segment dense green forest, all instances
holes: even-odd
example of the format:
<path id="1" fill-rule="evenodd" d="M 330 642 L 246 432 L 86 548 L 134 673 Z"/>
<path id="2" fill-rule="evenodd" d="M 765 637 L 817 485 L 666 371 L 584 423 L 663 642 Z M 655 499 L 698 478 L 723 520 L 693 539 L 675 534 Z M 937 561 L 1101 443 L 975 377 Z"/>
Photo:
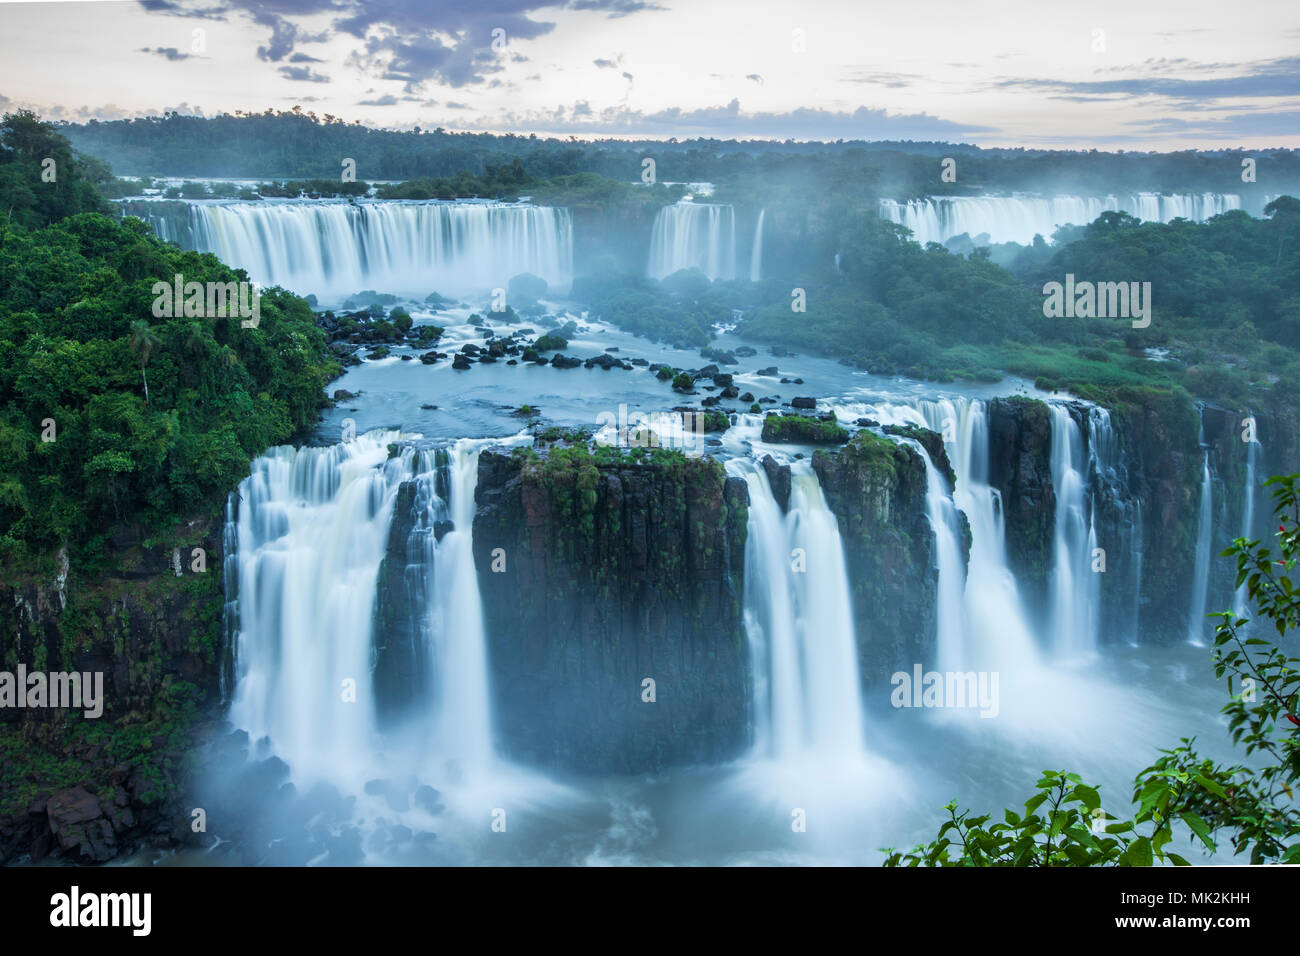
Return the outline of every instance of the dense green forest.
<path id="1" fill-rule="evenodd" d="M 239 282 L 247 277 L 211 256 L 181 251 L 158 240 L 141 220 L 108 218 L 88 180 L 98 167 L 74 157 L 62 135 L 27 114 L 13 114 L 0 123 L 0 204 L 16 214 L 0 224 L 0 444 L 7 466 L 0 488 L 0 555 L 9 558 L 67 543 L 93 551 L 96 538 L 121 521 L 145 521 L 161 528 L 229 491 L 247 472 L 252 457 L 314 424 L 325 401 L 323 387 L 339 367 L 324 355 L 324 338 L 306 301 L 276 288 L 263 294 L 258 326 L 246 329 L 239 318 L 156 318 L 153 313 L 155 281 Z M 40 158 L 59 156 L 59 182 L 42 183 Z"/>
<path id="2" fill-rule="evenodd" d="M 997 381 L 1006 373 L 1037 379 L 1041 386 L 1103 399 L 1108 388 L 1137 385 L 1182 388 L 1197 397 L 1242 404 L 1261 390 L 1287 402 L 1296 398 L 1300 359 L 1300 202 L 1283 196 L 1269 205 L 1266 220 L 1236 210 L 1207 222 L 1143 223 L 1123 213 L 1107 213 L 1088 226 L 1062 231 L 1056 244 L 1027 247 L 1010 270 L 995 264 L 984 249 L 963 257 L 934 244 L 922 249 L 903 228 L 866 212 L 846 212 L 821 241 L 826 248 L 816 258 L 839 265 L 762 283 L 708 281 L 697 273 L 681 273 L 660 283 L 637 276 L 579 278 L 573 295 L 621 327 L 664 341 L 696 346 L 708 344 L 713 323 L 726 321 L 732 308 L 744 311 L 740 333 L 759 341 L 836 357 L 874 372 L 945 381 Z M 1043 283 L 1063 280 L 1067 272 L 1081 281 L 1138 280 L 1151 281 L 1152 319 L 1149 328 L 1134 329 L 1129 318 L 1049 318 L 1044 315 Z"/>
<path id="3" fill-rule="evenodd" d="M 532 175 L 545 179 L 590 172 L 627 183 L 641 179 L 643 157 L 656 158 L 658 182 L 710 182 L 732 184 L 737 192 L 760 194 L 779 182 L 808 183 L 827 178 L 895 197 L 989 189 L 1105 193 L 1133 190 L 1172 192 L 1241 192 L 1241 159 L 1255 158 L 1268 193 L 1300 190 L 1300 156 L 1291 150 L 1151 153 L 988 149 L 950 143 L 844 141 L 829 143 L 717 140 L 595 140 L 415 129 L 406 131 L 379 130 L 296 107 L 290 111 L 243 112 L 204 118 L 175 113 L 136 119 L 59 126 L 77 149 L 108 161 L 120 174 L 272 179 L 338 178 L 343 159 L 355 159 L 358 179 L 387 180 L 483 176 L 490 166 L 511 166 L 517 158 Z M 938 159 L 957 158 L 957 182 L 941 182 Z"/>

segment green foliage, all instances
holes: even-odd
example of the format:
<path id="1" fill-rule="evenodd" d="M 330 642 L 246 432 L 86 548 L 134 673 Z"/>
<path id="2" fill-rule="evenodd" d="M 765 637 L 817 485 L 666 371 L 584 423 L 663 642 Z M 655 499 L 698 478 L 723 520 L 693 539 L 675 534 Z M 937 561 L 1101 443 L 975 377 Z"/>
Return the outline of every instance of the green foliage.
<path id="1" fill-rule="evenodd" d="M 729 429 L 731 424 L 729 416 L 723 412 L 713 409 L 703 412 L 703 431 L 707 433 L 723 432 Z"/>
<path id="2" fill-rule="evenodd" d="M 1300 247 L 1300 203 L 1277 202 L 1265 221 L 1235 211 L 1206 222 L 1141 223 L 1120 213 L 1107 213 L 1087 226 L 1060 232 L 1055 246 L 1036 246 L 1037 254 L 1014 260 L 1009 271 L 983 256 L 960 257 L 935 244 L 923 249 L 904 229 L 867 211 L 831 213 L 817 240 L 839 257 L 839 266 L 815 268 L 791 279 L 805 294 L 806 312 L 793 314 L 788 290 L 768 296 L 742 323 L 741 332 L 754 339 L 840 357 L 872 372 L 949 381 L 959 378 L 995 382 L 1004 372 L 1032 379 L 1043 389 L 1076 391 L 1144 386 L 1184 389 L 1197 397 L 1243 406 L 1264 389 L 1294 400 L 1291 371 L 1300 372 L 1300 256 L 1287 253 Z M 1149 328 L 1133 329 L 1129 318 L 1047 319 L 1043 314 L 1042 285 L 1070 273 L 1081 281 L 1150 281 L 1153 318 Z M 1160 361 L 1143 351 L 1154 346 L 1169 350 L 1171 360 Z"/>
<path id="3" fill-rule="evenodd" d="M 759 293 L 747 283 L 711 282 L 697 270 L 684 270 L 660 282 L 637 275 L 600 274 L 579 277 L 573 284 L 572 297 L 589 306 L 593 314 L 635 334 L 684 348 L 701 348 L 712 339 L 714 325 L 729 321 L 735 308 L 755 305 Z"/>
<path id="4" fill-rule="evenodd" d="M 1272 629 L 1284 641 L 1300 623 L 1300 589 L 1291 577 L 1300 559 L 1300 473 L 1270 478 L 1278 524 L 1276 550 L 1240 537 L 1221 556 L 1236 558 L 1238 588 L 1244 585 L 1257 613 L 1253 622 L 1229 612 L 1220 613 L 1212 652 L 1216 676 L 1227 679 L 1230 701 L 1222 708 L 1235 745 L 1242 747 L 1249 762 L 1224 765 L 1198 755 L 1194 739 L 1184 738 L 1136 776 L 1132 797 L 1137 809 L 1131 820 L 1117 820 L 1103 813 L 1098 826 L 1099 793 L 1074 774 L 1045 772 L 1022 815 L 1007 809 L 1002 823 L 947 804 L 948 818 L 933 841 L 904 853 L 889 851 L 885 866 L 935 866 L 1150 865 L 1155 861 L 1187 866 L 1188 860 L 1168 848 L 1179 834 L 1216 853 L 1221 841 L 1252 864 L 1300 862 L 1300 810 L 1293 792 L 1300 770 L 1300 663 L 1265 635 Z"/>
<path id="5" fill-rule="evenodd" d="M 0 226 L 15 224 L 31 229 L 41 228 L 64 217 L 83 212 L 106 212 L 108 207 L 95 187 L 112 182 L 112 177 L 107 165 L 97 160 L 76 156 L 67 140 L 51 124 L 40 121 L 31 111 L 20 110 L 0 117 L 0 213 L 5 217 Z M 45 174 L 47 168 L 54 177 L 51 182 Z"/>
<path id="6" fill-rule="evenodd" d="M 366 195 L 370 188 L 368 183 L 361 181 L 343 181 L 337 178 L 318 178 L 313 179 L 260 184 L 256 189 L 260 197 L 289 198 L 297 198 L 303 196 L 311 198 L 334 197 L 354 197 Z M 186 184 L 184 196 L 203 195 L 196 190 L 191 191 L 190 184 Z M 202 189 L 204 184 L 193 184 Z M 212 192 L 209 188 L 203 192 Z"/>
<path id="7" fill-rule="evenodd" d="M 237 282 L 246 279 L 211 256 L 181 251 L 157 240 L 140 220 L 115 221 L 96 214 L 81 214 L 33 232 L 12 225 L 0 233 L 0 443 L 8 465 L 0 490 L 0 553 L 6 556 L 68 544 L 87 545 L 93 535 L 119 521 L 170 523 L 237 485 L 258 453 L 313 426 L 324 402 L 323 387 L 338 371 L 306 302 L 277 288 L 262 293 L 259 327 L 242 329 L 239 318 L 154 317 L 152 285 L 181 273 L 189 281 Z M 46 420 L 53 420 L 54 441 L 42 441 Z"/>
<path id="8" fill-rule="evenodd" d="M 825 444 L 840 444 L 849 441 L 849 432 L 834 421 L 799 415 L 785 415 L 773 413 L 764 418 L 761 441 L 775 443 Z"/>
<path id="9" fill-rule="evenodd" d="M 170 676 L 165 679 L 154 700 L 152 710 L 137 723 L 87 719 L 75 711 L 59 717 L 58 749 L 30 741 L 24 735 L 10 731 L 0 732 L 0 816 L 9 816 L 28 807 L 36 796 L 80 784 L 87 780 L 86 751 L 94 747 L 106 764 L 129 765 L 138 770 L 148 787 L 141 795 L 142 802 L 152 805 L 177 789 L 173 781 L 195 771 L 196 736 L 201 692 L 192 684 Z"/>
<path id="10" fill-rule="evenodd" d="M 552 334 L 545 334 L 537 339 L 533 344 L 532 348 L 537 352 L 561 350 L 568 348 L 568 340 L 560 335 Z"/>
<path id="11" fill-rule="evenodd" d="M 990 815 L 973 815 L 953 802 L 945 807 L 949 818 L 941 826 L 935 840 L 908 853 L 890 852 L 884 866 L 1088 866 L 1127 863 L 1149 866 L 1153 854 L 1147 838 L 1134 836 L 1132 822 L 1106 823 L 1102 832 L 1093 832 L 1094 813 L 1101 812 L 1098 790 L 1083 783 L 1077 774 L 1046 771 L 1036 785 L 1036 793 L 1024 803 L 1023 813 L 1006 810 L 1001 821 L 993 822 Z"/>

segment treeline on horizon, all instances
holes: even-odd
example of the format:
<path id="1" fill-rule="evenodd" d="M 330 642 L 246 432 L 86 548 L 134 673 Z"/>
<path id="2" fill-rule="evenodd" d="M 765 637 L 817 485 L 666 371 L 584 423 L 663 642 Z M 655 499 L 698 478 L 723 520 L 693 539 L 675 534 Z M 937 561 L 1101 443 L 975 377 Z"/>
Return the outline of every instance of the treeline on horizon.
<path id="1" fill-rule="evenodd" d="M 1300 153 L 1288 149 L 1167 152 L 1163 153 L 995 149 L 936 142 L 674 140 L 581 140 L 519 134 L 499 134 L 415 128 L 408 131 L 375 129 L 297 108 L 290 110 L 194 117 L 172 112 L 157 117 L 55 124 L 78 151 L 104 159 L 121 175 L 268 179 L 338 179 L 343 159 L 355 159 L 358 179 L 397 181 L 485 175 L 491 167 L 512 167 L 516 159 L 539 180 L 591 172 L 626 184 L 641 180 L 643 158 L 654 157 L 658 182 L 740 183 L 757 177 L 773 182 L 853 181 L 885 198 L 1016 190 L 1095 194 L 1132 191 L 1229 193 L 1242 190 L 1242 158 L 1254 159 L 1271 185 L 1267 193 L 1300 192 Z M 948 156 L 957 159 L 957 181 L 945 184 L 939 177 L 939 159 Z"/>

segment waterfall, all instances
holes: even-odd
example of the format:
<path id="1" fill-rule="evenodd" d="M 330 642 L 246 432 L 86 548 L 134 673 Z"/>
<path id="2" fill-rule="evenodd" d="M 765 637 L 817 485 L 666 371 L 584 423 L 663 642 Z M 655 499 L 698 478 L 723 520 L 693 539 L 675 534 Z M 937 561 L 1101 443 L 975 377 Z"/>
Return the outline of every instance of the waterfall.
<path id="1" fill-rule="evenodd" d="M 422 471 L 417 477 L 416 522 L 410 535 L 423 550 L 423 599 L 419 606 L 428 667 L 434 749 L 466 770 L 487 766 L 493 759 L 492 725 L 485 625 L 472 550 L 472 533 L 480 442 L 462 440 L 435 456 L 421 455 Z M 439 538 L 448 521 L 451 527 Z"/>
<path id="2" fill-rule="evenodd" d="M 245 269 L 252 280 L 262 286 L 280 285 L 302 295 L 314 294 L 323 302 L 339 302 L 364 289 L 423 297 L 434 291 L 455 296 L 505 287 L 512 276 L 526 272 L 540 276 L 554 287 L 567 287 L 572 278 L 573 244 L 571 220 L 567 209 L 487 202 L 331 201 L 261 201 L 251 202 L 196 202 L 188 204 L 188 223 L 183 229 L 169 224 L 164 212 L 148 217 L 160 234 L 187 248 L 213 253 L 230 265 Z"/>
<path id="3" fill-rule="evenodd" d="M 986 404 L 978 399 L 917 400 L 913 405 L 878 404 L 847 406 L 836 414 L 849 420 L 866 415 L 890 425 L 918 425 L 940 434 L 956 479 L 950 495 L 947 481 L 920 446 L 927 468 L 927 516 L 935 535 L 935 562 L 938 573 L 936 665 L 943 670 L 998 669 L 1005 672 L 1027 673 L 1039 664 L 1039 654 L 1006 553 L 1004 516 L 1000 492 L 989 484 L 989 434 Z M 965 516 L 970 535 L 970 558 L 963 565 L 961 515 Z"/>
<path id="4" fill-rule="evenodd" d="M 766 211 L 764 207 L 760 212 L 757 220 L 751 254 L 751 261 L 749 273 L 750 282 L 757 282 L 761 280 L 762 268 L 762 254 L 763 230 Z"/>
<path id="5" fill-rule="evenodd" d="M 727 472 L 745 479 L 750 497 L 745 563 L 745 620 L 754 672 L 754 753 L 781 761 L 811 756 L 832 761 L 853 761 L 863 753 L 865 743 L 857 651 L 845 561 L 838 526 L 808 461 L 795 462 L 791 467 L 792 484 L 789 511 L 783 515 L 763 470 L 748 458 L 728 461 Z"/>
<path id="6" fill-rule="evenodd" d="M 962 532 L 961 519 L 946 479 L 934 465 L 929 454 L 919 442 L 911 441 L 925 463 L 927 478 L 927 517 L 935 536 L 934 556 L 937 575 L 936 621 L 937 641 L 936 666 L 942 672 L 964 672 L 971 669 L 968 659 L 969 645 L 965 632 L 966 609 L 965 598 L 966 571 L 960 543 Z"/>
<path id="7" fill-rule="evenodd" d="M 1251 539 L 1253 531 L 1256 487 L 1256 457 L 1260 442 L 1252 433 L 1251 440 L 1247 442 L 1247 457 L 1243 495 L 1243 503 L 1241 537 Z M 1243 583 L 1236 591 L 1234 599 L 1234 613 L 1239 617 L 1245 617 L 1249 608 L 1249 602 L 1247 585 Z M 1253 424 L 1253 413 L 1248 418 Z"/>
<path id="8" fill-rule="evenodd" d="M 960 669 L 991 668 L 1013 671 L 1037 665 L 1038 655 L 1013 573 L 1007 564 L 1003 510 L 1000 492 L 989 484 L 989 436 L 986 405 L 978 400 L 919 401 L 916 407 L 894 407 L 890 410 L 900 422 L 913 422 L 941 434 L 956 477 L 952 503 L 967 517 L 972 541 L 964 591 L 964 617 L 962 629 L 952 629 L 965 644 L 962 654 L 952 656 L 962 663 Z M 949 520 L 945 506 L 932 500 L 945 489 L 932 481 L 928 488 L 930 513 L 942 515 L 941 525 Z M 941 582 L 940 600 L 948 600 Z M 940 644 L 952 643 L 940 633 Z"/>
<path id="9" fill-rule="evenodd" d="M 1092 222 L 1106 210 L 1124 211 L 1146 221 L 1168 222 L 1180 217 L 1199 222 L 1233 209 L 1242 208 L 1239 195 L 1210 193 L 1161 195 L 1153 193 L 1140 193 L 1120 196 L 1088 197 L 1061 195 L 1050 197 L 1011 196 L 933 197 L 900 203 L 893 200 L 881 200 L 879 210 L 882 217 L 911 229 L 918 243 L 941 242 L 965 232 L 973 238 L 986 233 L 990 243 L 1014 242 L 1029 245 L 1037 233 L 1049 241 L 1058 226 L 1069 224 L 1082 225 Z"/>
<path id="10" fill-rule="evenodd" d="M 268 736 L 277 752 L 305 777 L 330 776 L 369 751 L 374 709 L 366 693 L 377 574 L 385 552 L 391 508 L 407 462 L 388 458 L 387 443 L 396 439 L 396 432 L 379 432 L 328 448 L 275 448 L 252 463 L 252 474 L 239 485 L 236 521 L 239 629 L 235 641 L 236 683 L 230 718 L 255 740 Z M 348 680 L 355 691 L 355 704 L 344 699 Z"/>
<path id="11" fill-rule="evenodd" d="M 1053 545 L 1053 564 L 1049 595 L 1051 641 L 1058 655 L 1067 658 L 1086 656 L 1096 649 L 1097 640 L 1098 582 L 1090 566 L 1096 545 L 1096 532 L 1087 507 L 1086 476 L 1079 468 L 1083 463 L 1083 442 L 1080 429 L 1065 405 L 1052 405 L 1051 470 L 1056 497 Z"/>
<path id="12" fill-rule="evenodd" d="M 1205 621 L 1211 553 L 1213 490 L 1208 448 L 1203 453 L 1203 470 L 1200 497 L 1192 595 L 1188 623 L 1188 642 L 1200 647 L 1204 642 Z"/>
<path id="13" fill-rule="evenodd" d="M 404 481 L 415 481 L 412 540 L 422 541 L 425 560 L 417 560 L 419 631 L 425 641 L 415 654 L 429 669 L 416 684 L 430 689 L 413 709 L 415 719 L 433 740 L 431 751 L 469 770 L 492 760 L 491 715 L 484 625 L 471 544 L 479 441 L 462 440 L 437 456 L 405 449 L 390 459 L 388 447 L 400 434 L 382 430 L 328 448 L 273 448 L 254 462 L 227 512 L 237 549 L 226 564 L 236 583 L 235 689 L 229 718 L 255 740 L 268 737 L 273 751 L 289 762 L 296 779 L 356 780 L 376 752 L 376 687 L 372 679 L 378 575 L 387 552 L 397 492 Z"/>
<path id="14" fill-rule="evenodd" d="M 661 279 L 683 269 L 700 269 L 710 280 L 736 278 L 736 249 L 734 208 L 730 205 L 696 203 L 685 200 L 662 208 L 657 215 L 652 230 L 648 274 L 651 278 Z"/>
<path id="15" fill-rule="evenodd" d="M 1134 514 L 1130 544 L 1130 557 L 1132 569 L 1132 595 L 1130 615 L 1130 632 L 1128 643 L 1135 648 L 1139 643 L 1142 591 L 1143 555 L 1143 526 L 1142 503 L 1140 498 L 1135 498 L 1133 502 Z"/>

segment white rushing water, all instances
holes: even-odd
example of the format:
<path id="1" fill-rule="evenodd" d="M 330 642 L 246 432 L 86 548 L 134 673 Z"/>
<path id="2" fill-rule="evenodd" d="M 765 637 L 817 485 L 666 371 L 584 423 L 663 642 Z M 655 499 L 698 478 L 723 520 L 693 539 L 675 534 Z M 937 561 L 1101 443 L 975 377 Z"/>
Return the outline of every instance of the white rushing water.
<path id="1" fill-rule="evenodd" d="M 856 639 L 848 581 L 838 524 L 807 461 L 792 464 L 789 510 L 783 514 L 763 470 L 749 459 L 735 459 L 726 464 L 729 472 L 745 479 L 750 496 L 745 585 L 745 618 L 753 665 L 755 755 L 788 762 L 811 758 L 832 762 L 853 762 L 861 757 L 865 744 Z"/>
<path id="2" fill-rule="evenodd" d="M 732 205 L 697 203 L 685 200 L 663 208 L 657 214 L 653 224 L 647 273 L 651 278 L 660 279 L 684 269 L 699 269 L 710 279 L 732 279 L 737 277 L 737 260 L 735 214 Z"/>
<path id="3" fill-rule="evenodd" d="M 1201 483 L 1192 595 L 1188 623 L 1188 641 L 1195 645 L 1203 644 L 1207 622 L 1205 618 L 1207 603 L 1211 554 L 1213 488 L 1208 449 L 1203 454 L 1203 470 Z"/>
<path id="4" fill-rule="evenodd" d="M 935 563 L 937 574 L 936 621 L 936 666 L 943 672 L 964 672 L 970 669 L 968 660 L 969 642 L 966 636 L 966 570 L 961 545 L 962 531 L 961 518 L 946 479 L 934 464 L 930 456 L 918 441 L 913 444 L 924 460 L 927 477 L 927 516 L 935 537 Z"/>
<path id="5" fill-rule="evenodd" d="M 1099 406 L 1088 408 L 1088 475 L 1091 503 L 1089 521 L 1089 555 L 1099 546 L 1097 530 L 1098 498 L 1104 494 L 1123 516 L 1109 532 L 1117 538 L 1114 545 L 1115 554 L 1126 558 L 1127 566 L 1093 573 L 1090 582 L 1100 621 L 1102 574 L 1122 574 L 1127 572 L 1129 593 L 1126 613 L 1127 623 L 1121 633 L 1128 644 L 1137 647 L 1139 635 L 1142 585 L 1142 547 L 1143 537 L 1141 500 L 1129 492 L 1127 470 L 1118 436 L 1112 424 L 1109 410 Z"/>
<path id="6" fill-rule="evenodd" d="M 383 749 L 377 745 L 376 702 L 371 676 L 378 574 L 386 553 L 396 494 L 403 480 L 418 485 L 412 538 L 424 553 L 415 583 L 424 593 L 418 630 L 425 644 L 415 656 L 429 667 L 419 685 L 430 690 L 412 709 L 433 756 L 456 763 L 462 773 L 483 768 L 493 760 L 491 712 L 483 618 L 471 548 L 471 534 L 479 442 L 463 440 L 438 455 L 406 449 L 389 459 L 388 445 L 400 437 L 398 432 L 374 432 L 327 448 L 275 448 L 254 462 L 251 476 L 241 483 L 230 517 L 237 549 L 233 559 L 237 584 L 235 651 L 236 683 L 230 719 L 256 740 L 266 736 L 298 780 L 326 779 L 348 785 L 375 769 L 370 761 Z M 455 526 L 436 541 L 434 526 L 449 519 Z"/>
<path id="7" fill-rule="evenodd" d="M 492 716 L 485 625 L 472 549 L 472 535 L 480 444 L 463 439 L 441 456 L 421 452 L 417 483 L 423 514 L 412 534 L 423 545 L 426 599 L 422 621 L 430 665 L 431 707 L 426 712 L 432 719 L 433 749 L 465 771 L 481 770 L 493 762 Z M 437 521 L 450 520 L 453 528 L 437 541 Z"/>
<path id="8" fill-rule="evenodd" d="M 750 281 L 757 282 L 761 280 L 762 274 L 762 249 L 764 224 L 766 209 L 761 209 L 756 224 L 752 249 L 749 276 Z"/>
<path id="9" fill-rule="evenodd" d="M 400 459 L 389 461 L 386 446 L 398 433 L 372 433 L 354 441 L 326 448 L 274 448 L 253 463 L 252 474 L 239 485 L 236 515 L 238 602 L 235 653 L 236 683 L 230 718 L 255 740 L 269 736 L 275 748 L 304 778 L 333 777 L 343 765 L 351 766 L 370 748 L 374 709 L 367 693 L 371 633 L 378 570 L 385 551 L 394 497 L 408 464 Z M 357 704 L 344 699 L 347 680 L 355 690 Z"/>
<path id="10" fill-rule="evenodd" d="M 1177 217 L 1200 222 L 1229 210 L 1242 208 L 1238 195 L 1210 193 L 1162 195 L 1154 192 L 1096 197 L 1061 195 L 1050 197 L 1016 196 L 936 197 L 901 202 L 881 200 L 879 215 L 912 230 L 914 239 L 922 244 L 943 241 L 964 233 L 974 238 L 984 233 L 992 243 L 1015 242 L 1028 245 L 1039 234 L 1049 241 L 1057 227 L 1068 224 L 1082 225 L 1092 222 L 1104 211 L 1123 211 L 1145 221 L 1168 222 Z"/>
<path id="11" fill-rule="evenodd" d="M 1049 602 L 1051 639 L 1055 653 L 1063 659 L 1083 658 L 1096 651 L 1099 610 L 1099 580 L 1092 568 L 1096 534 L 1087 495 L 1087 479 L 1081 430 L 1066 406 L 1052 405 L 1051 469 L 1056 498 Z"/>
<path id="12" fill-rule="evenodd" d="M 182 235 L 163 235 L 187 248 L 216 253 L 225 263 L 245 269 L 253 281 L 263 286 L 280 285 L 302 295 L 315 294 L 321 302 L 333 304 L 365 289 L 424 297 L 433 292 L 455 296 L 504 288 L 513 276 L 527 272 L 543 278 L 554 288 L 567 289 L 573 275 L 573 238 L 568 209 L 488 202 L 328 201 L 261 201 L 251 202 L 195 202 L 188 205 L 189 222 Z M 166 219 L 159 218 L 158 227 L 162 234 Z"/>
<path id="13" fill-rule="evenodd" d="M 1256 436 L 1254 440 L 1247 442 L 1246 464 L 1243 494 L 1242 522 L 1240 536 L 1250 540 L 1253 533 L 1256 486 L 1256 458 L 1260 443 Z M 1234 599 L 1234 613 L 1239 617 L 1246 617 L 1249 607 L 1249 599 L 1247 585 L 1243 583 L 1236 591 Z M 1248 420 L 1253 421 L 1253 413 Z"/>
<path id="14" fill-rule="evenodd" d="M 971 545 L 961 615 L 945 615 L 961 620 L 959 638 L 964 649 L 951 657 L 961 664 L 950 669 L 965 670 L 976 667 L 1018 671 L 1037 666 L 1039 655 L 1014 575 L 1007 563 L 1003 506 L 1000 493 L 989 484 L 989 437 L 986 405 L 980 400 L 919 401 L 916 407 L 893 407 L 901 421 L 912 421 L 941 434 L 956 478 L 953 501 L 970 523 Z M 930 513 L 946 515 L 946 506 L 930 501 Z M 954 639 L 939 635 L 939 646 L 951 645 Z M 945 490 L 931 482 L 931 496 Z M 946 600 L 942 587 L 939 600 Z"/>

